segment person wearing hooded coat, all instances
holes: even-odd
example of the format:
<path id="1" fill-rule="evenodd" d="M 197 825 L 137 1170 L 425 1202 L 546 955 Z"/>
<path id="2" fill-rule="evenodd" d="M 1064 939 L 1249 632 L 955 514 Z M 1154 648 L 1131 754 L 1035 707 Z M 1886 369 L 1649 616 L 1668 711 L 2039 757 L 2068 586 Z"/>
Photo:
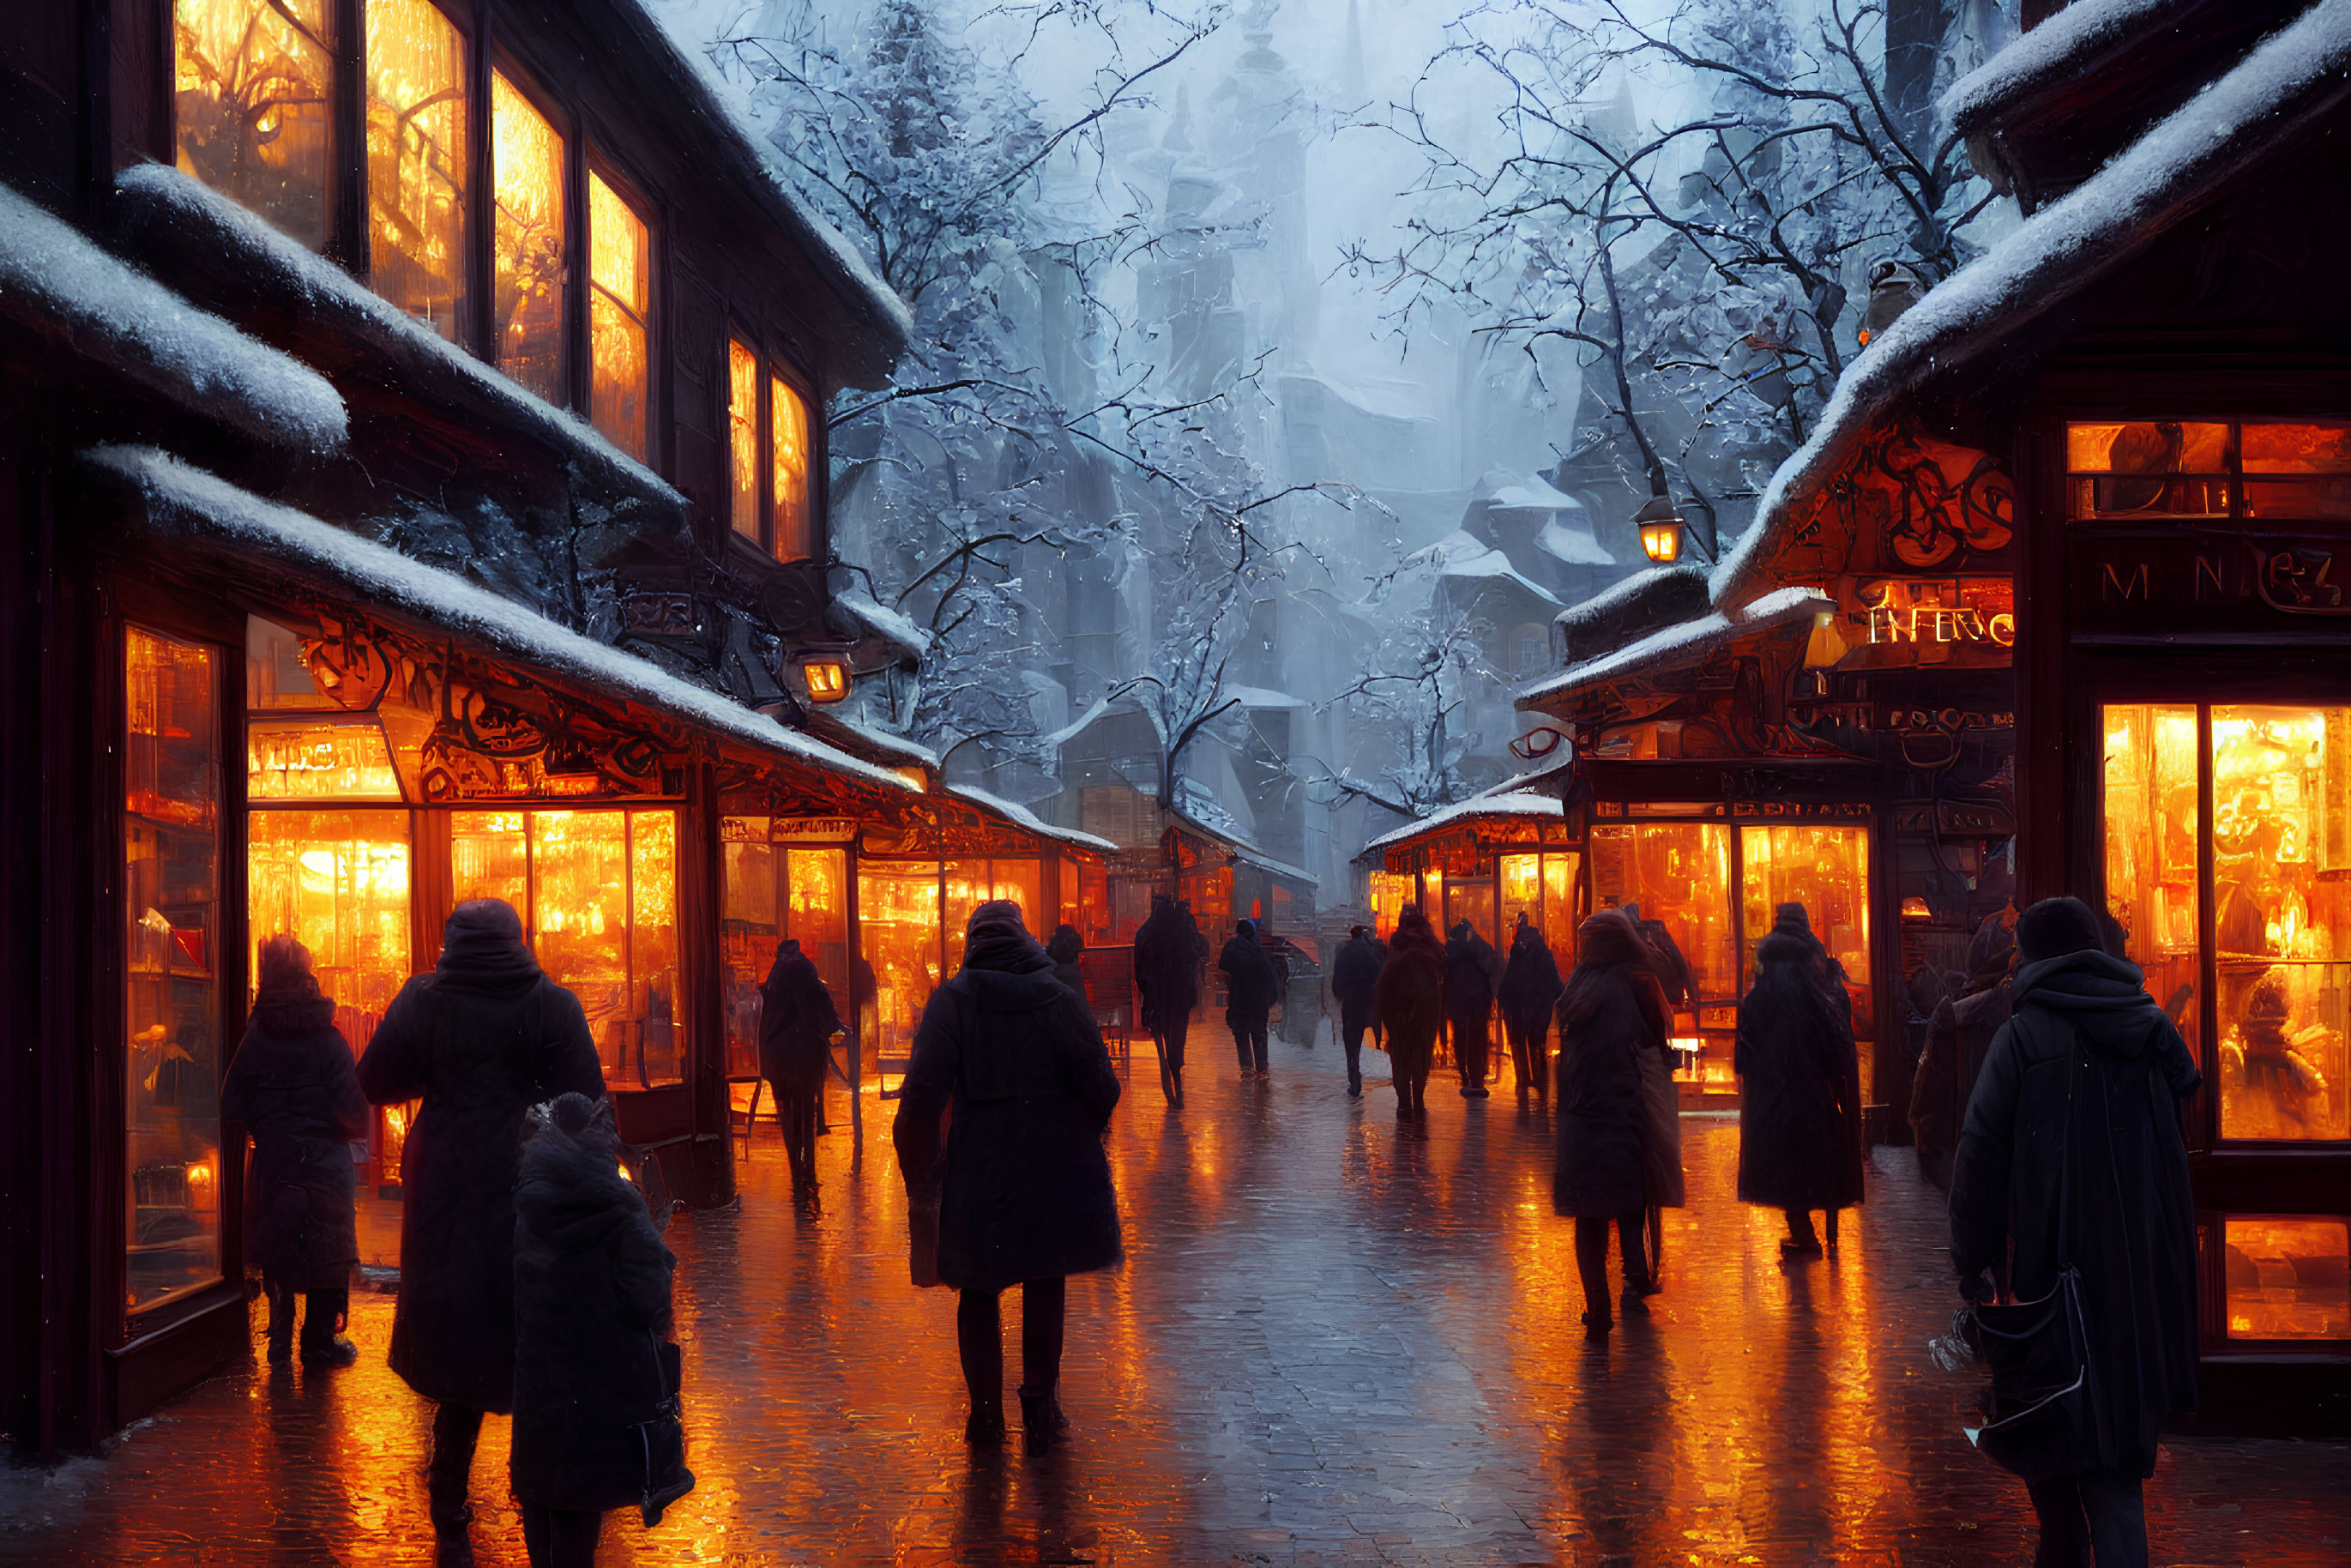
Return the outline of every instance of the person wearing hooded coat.
<path id="1" fill-rule="evenodd" d="M 1492 946 L 1466 918 L 1453 926 L 1446 948 L 1444 1007 L 1461 1081 L 1460 1093 L 1467 1098 L 1485 1098 L 1489 1094 L 1484 1083 L 1490 1051 L 1490 1019 L 1493 1009 L 1498 958 Z"/>
<path id="2" fill-rule="evenodd" d="M 1948 1191 L 1962 1117 L 1991 1043 L 2011 1013 L 2011 972 L 2014 958 L 2013 912 L 2005 910 L 1984 920 L 1970 945 L 1969 974 L 1959 995 L 1939 1001 L 1930 1016 L 1926 1042 L 1914 1074 L 1908 1113 L 1922 1174 L 1938 1187 Z"/>
<path id="3" fill-rule="evenodd" d="M 1624 1277 L 1624 1306 L 1627 1315 L 1646 1313 L 1642 1298 L 1654 1292 L 1644 1240 L 1648 1186 L 1645 1160 L 1646 1115 L 1641 1081 L 1640 1056 L 1667 1051 L 1671 1012 L 1652 967 L 1655 956 L 1622 910 L 1603 910 L 1584 920 L 1577 934 L 1578 960 L 1555 1007 L 1559 1033 L 1553 1198 L 1555 1213 L 1574 1218 L 1576 1256 L 1586 1304 L 1583 1319 L 1589 1338 L 1604 1338 L 1614 1326 L 1606 1271 L 1608 1230 L 1615 1225 Z"/>
<path id="4" fill-rule="evenodd" d="M 1185 1103 L 1182 1082 L 1189 1022 L 1199 999 L 1200 967 L 1207 953 L 1207 943 L 1186 909 L 1180 908 L 1171 894 L 1155 894 L 1152 912 L 1138 930 L 1134 942 L 1134 973 L 1142 1021 L 1152 1032 L 1159 1057 L 1163 1093 L 1170 1105 L 1179 1108 Z"/>
<path id="5" fill-rule="evenodd" d="M 1426 1116 L 1425 1091 L 1432 1068 L 1435 1044 L 1444 1019 L 1443 1005 L 1446 977 L 1446 951 L 1425 914 L 1416 907 L 1401 915 L 1388 956 L 1374 986 L 1375 1005 L 1386 1036 L 1400 1118 Z"/>
<path id="6" fill-rule="evenodd" d="M 1564 988 L 1555 959 L 1542 935 L 1521 912 L 1518 918 L 1510 953 L 1496 990 L 1511 1054 L 1518 1098 L 1523 1105 L 1531 1090 L 1549 1101 L 1548 1039 L 1556 1003 Z"/>
<path id="7" fill-rule="evenodd" d="M 531 1568 L 590 1568 L 605 1511 L 633 1507 L 661 1510 L 693 1488 L 682 1458 L 645 1436 L 672 1394 L 661 1348 L 668 1334 L 674 1261 L 638 1189 L 622 1174 L 611 1103 L 567 1092 L 531 1112 L 514 1197 L 516 1364 L 510 1473 Z"/>
<path id="8" fill-rule="evenodd" d="M 769 972 L 762 985 L 758 1046 L 760 1071 L 773 1092 L 795 1189 L 812 1190 L 816 1186 L 815 1152 L 818 1115 L 827 1074 L 831 1070 L 831 1040 L 844 1030 L 829 988 L 796 938 L 780 940 Z"/>
<path id="9" fill-rule="evenodd" d="M 1046 944 L 1046 952 L 1053 962 L 1055 977 L 1091 1007 L 1091 1001 L 1082 972 L 1081 958 L 1085 946 L 1082 936 L 1072 924 L 1063 923 L 1057 927 Z"/>
<path id="10" fill-rule="evenodd" d="M 350 1271 L 358 1260 L 355 1217 L 356 1172 L 350 1145 L 369 1134 L 370 1115 L 345 1037 L 333 1026 L 334 1003 L 319 990 L 308 949 L 288 934 L 269 936 L 259 952 L 257 993 L 248 1027 L 224 1084 L 220 1111 L 225 1118 L 243 1123 L 254 1144 L 245 1182 L 245 1245 L 247 1260 L 259 1268 L 269 1309 L 266 1353 L 272 1366 L 291 1362 L 298 1296 L 307 1296 L 307 1313 L 301 1326 L 301 1361 L 308 1366 L 348 1366 L 359 1353 L 340 1332 L 348 1313 Z"/>
<path id="11" fill-rule="evenodd" d="M 471 1514 L 465 1493 L 484 1412 L 511 1413 L 515 1382 L 513 1198 L 527 1109 L 567 1092 L 601 1099 L 605 1082 L 579 998 L 544 975 L 527 944 L 516 910 L 499 899 L 461 902 L 450 916 L 434 973 L 411 978 L 390 1005 L 356 1068 L 360 1086 L 375 1105 L 423 1100 L 404 1145 L 401 1280 L 390 1351 L 391 1366 L 416 1393 L 437 1404 L 427 1479 L 430 1514 L 441 1542 L 462 1551 Z"/>
<path id="12" fill-rule="evenodd" d="M 1345 1058 L 1350 1097 L 1360 1097 L 1362 1091 L 1361 1057 L 1364 1036 L 1377 1024 L 1376 985 L 1387 956 L 1366 926 L 1351 925 L 1349 938 L 1333 957 L 1331 978 L 1332 993 L 1341 1005 L 1340 1033 Z"/>
<path id="13" fill-rule="evenodd" d="M 982 1445 L 1004 1436 L 999 1295 L 1013 1284 L 1022 1287 L 1022 1382 L 1018 1391 L 1030 1450 L 1050 1449 L 1068 1425 L 1057 1399 L 1068 1275 L 1111 1267 L 1123 1259 L 1121 1223 L 1103 1140 L 1121 1087 L 1090 1009 L 1051 975 L 1051 960 L 1024 927 L 1017 904 L 991 900 L 970 915 L 963 969 L 930 998 L 918 1028 L 893 1134 L 912 1209 L 936 1211 L 936 1279 L 961 1292 L 956 1317 L 959 1356 L 971 1402 L 966 1438 Z"/>
<path id="14" fill-rule="evenodd" d="M 1227 1021 L 1234 1039 L 1241 1077 L 1269 1075 L 1268 1044 L 1270 1011 L 1280 997 L 1280 978 L 1259 937 L 1255 921 L 1241 918 L 1218 956 L 1218 967 L 1228 977 Z"/>
<path id="15" fill-rule="evenodd" d="M 1862 1127 L 1857 1053 L 1852 1028 L 1850 998 L 1810 928 L 1802 905 L 1784 903 L 1775 912 L 1775 925 L 1757 946 L 1755 982 L 1739 1006 L 1734 1065 L 1741 1082 L 1740 1145 L 1736 1193 L 1741 1201 L 1785 1210 L 1790 1234 L 1781 1246 L 1787 1258 L 1817 1258 L 1823 1250 L 1809 1210 L 1826 1210 L 1827 1246 L 1836 1247 L 1838 1211 L 1863 1198 Z"/>
<path id="16" fill-rule="evenodd" d="M 1969 1102 L 1950 1186 L 1951 1252 L 1962 1297 L 1973 1303 L 1987 1294 L 1986 1273 L 2009 1300 L 2043 1299 L 2068 1264 L 2080 1274 L 2093 1422 L 2094 1464 L 2084 1471 L 2027 1485 L 2042 1528 L 2040 1563 L 2146 1564 L 2148 1553 L 2141 1488 L 2154 1469 L 2162 1416 L 2196 1410 L 2199 1347 L 2195 1219 L 2179 1106 L 2202 1080 L 2177 1027 L 2146 990 L 2140 967 L 2104 949 L 2099 920 L 2081 900 L 2068 897 L 2037 903 L 2017 920 L 2012 1017 L 1995 1035 Z M 2074 1213 L 2070 1239 L 2062 1223 L 2069 1197 Z"/>

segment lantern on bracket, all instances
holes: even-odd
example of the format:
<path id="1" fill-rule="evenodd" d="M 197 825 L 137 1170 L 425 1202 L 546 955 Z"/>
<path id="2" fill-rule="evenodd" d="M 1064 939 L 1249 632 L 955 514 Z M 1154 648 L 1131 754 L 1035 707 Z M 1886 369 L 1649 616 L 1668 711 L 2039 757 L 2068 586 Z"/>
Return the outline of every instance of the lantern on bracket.
<path id="1" fill-rule="evenodd" d="M 1682 550 L 1685 518 L 1667 496 L 1659 495 L 1652 497 L 1635 515 L 1635 521 L 1645 554 L 1653 563 L 1669 566 L 1679 559 Z"/>
<path id="2" fill-rule="evenodd" d="M 839 659 L 820 658 L 805 661 L 801 671 L 810 700 L 820 704 L 837 703 L 846 698 L 850 692 L 851 678 L 846 664 Z"/>

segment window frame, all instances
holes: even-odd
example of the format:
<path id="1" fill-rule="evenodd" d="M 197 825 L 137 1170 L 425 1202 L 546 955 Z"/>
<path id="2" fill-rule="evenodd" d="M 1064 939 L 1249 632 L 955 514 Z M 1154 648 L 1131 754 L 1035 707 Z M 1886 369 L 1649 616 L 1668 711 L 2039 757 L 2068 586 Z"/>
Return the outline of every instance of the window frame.
<path id="1" fill-rule="evenodd" d="M 2056 518 L 2064 529 L 2100 530 L 2256 527 L 2267 533 L 2342 532 L 2346 521 L 2299 511 L 2255 516 L 2248 486 L 2291 476 L 2278 472 L 2248 472 L 2243 455 L 2247 426 L 2329 424 L 2351 420 L 2351 413 L 2282 413 L 2240 402 L 2226 412 L 2137 409 L 2126 413 L 2067 410 L 2059 414 L 2054 433 L 2058 486 Z M 2107 475 L 2072 467 L 2070 434 L 2074 425 L 2137 424 L 2220 425 L 2224 430 L 2224 468 L 2160 475 Z M 2226 487 L 2226 510 L 2212 513 L 2128 512 L 2076 512 L 2074 502 L 2076 485 L 2110 477 L 2220 480 Z"/>
<path id="2" fill-rule="evenodd" d="M 491 196 L 485 184 L 490 170 L 489 131 L 490 50 L 484 47 L 486 29 L 471 6 L 461 10 L 448 0 L 421 0 L 436 10 L 460 38 L 464 88 L 466 188 L 461 208 L 464 294 L 458 305 L 455 344 L 481 359 L 489 336 L 488 290 L 494 280 Z M 350 42 L 338 47 L 335 120 L 338 136 L 352 127 L 351 157 L 335 154 L 338 190 L 350 193 L 348 214 L 337 208 L 339 225 L 349 225 L 342 248 L 351 270 L 374 292 L 376 285 L 371 215 L 372 195 L 367 148 L 368 113 L 365 43 L 368 0 L 329 0 L 340 22 L 348 22 Z M 528 94 L 544 114 L 540 94 Z"/>
<path id="3" fill-rule="evenodd" d="M 716 522 L 726 537 L 754 548 L 772 565 L 820 564 L 827 557 L 829 535 L 824 490 L 826 429 L 810 381 L 793 360 L 768 348 L 769 335 L 748 328 L 738 316 L 726 318 L 720 359 L 731 366 L 731 345 L 740 342 L 753 356 L 757 383 L 755 436 L 758 446 L 756 509 L 758 523 L 756 538 L 734 528 L 732 514 L 732 468 L 731 376 L 719 378 L 716 427 L 727 431 L 725 506 L 717 508 Z M 778 554 L 775 493 L 776 464 L 774 436 L 773 385 L 781 381 L 799 397 L 808 424 L 806 486 L 810 545 L 808 555 L 785 557 Z"/>
<path id="4" fill-rule="evenodd" d="M 600 179 L 645 230 L 645 305 L 642 319 L 645 339 L 645 376 L 644 386 L 645 452 L 637 460 L 654 471 L 666 473 L 665 402 L 658 391 L 664 382 L 664 225 L 658 205 L 646 188 L 605 152 L 603 144 L 584 126 L 574 156 L 577 234 L 572 237 L 577 326 L 573 408 L 592 424 L 594 377 L 591 294 L 600 288 L 593 279 L 590 178 Z"/>

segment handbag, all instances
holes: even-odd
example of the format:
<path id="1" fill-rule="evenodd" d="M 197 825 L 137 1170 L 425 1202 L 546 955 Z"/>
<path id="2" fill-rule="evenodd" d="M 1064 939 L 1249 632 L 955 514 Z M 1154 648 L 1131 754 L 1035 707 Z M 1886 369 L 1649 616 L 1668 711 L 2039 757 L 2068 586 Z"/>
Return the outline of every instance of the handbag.
<path id="1" fill-rule="evenodd" d="M 674 1342 L 656 1340 L 649 1329 L 646 1337 L 653 1354 L 654 1369 L 661 1398 L 653 1419 L 635 1425 L 643 1449 L 645 1468 L 641 1503 L 642 1522 L 647 1529 L 658 1524 L 668 1505 L 693 1490 L 696 1479 L 686 1466 L 680 1396 L 682 1385 L 682 1352 Z"/>
<path id="2" fill-rule="evenodd" d="M 1972 1310 L 1980 1349 L 1991 1372 L 1990 1422 L 1982 1427 L 1966 1429 L 1970 1441 L 1996 1463 L 2029 1482 L 2097 1468 L 2096 1390 L 2090 1360 L 2081 1278 L 2073 1262 L 2076 1218 L 2070 1162 L 2074 1136 L 2075 1085 L 2083 1067 L 2078 1048 L 2068 1066 L 2067 1130 L 2060 1170 L 2059 1274 L 2053 1289 L 2038 1300 L 2003 1304 L 1977 1304 Z"/>

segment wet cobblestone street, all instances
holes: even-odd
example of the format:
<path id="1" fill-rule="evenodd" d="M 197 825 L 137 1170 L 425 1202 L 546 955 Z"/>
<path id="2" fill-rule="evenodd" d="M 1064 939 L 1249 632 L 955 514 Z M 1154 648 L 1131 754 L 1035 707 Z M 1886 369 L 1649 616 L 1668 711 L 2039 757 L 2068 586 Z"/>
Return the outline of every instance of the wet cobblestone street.
<path id="1" fill-rule="evenodd" d="M 1041 1461 L 966 1450 L 950 1292 L 907 1286 L 903 1191 L 888 1150 L 888 1106 L 869 1099 L 862 1162 L 836 1099 L 819 1207 L 795 1208 L 772 1124 L 753 1140 L 738 1209 L 680 1216 L 673 1227 L 695 1491 L 653 1532 L 615 1515 L 600 1563 L 2019 1563 L 2031 1560 L 2032 1528 L 2022 1490 L 1973 1453 L 1959 1431 L 1974 1384 L 1936 1373 L 1923 1347 L 1951 1316 L 1938 1203 L 1902 1150 L 1877 1150 L 1868 1206 L 1848 1218 L 1841 1257 L 1782 1271 L 1777 1217 L 1734 1203 L 1735 1121 L 1685 1121 L 1692 1207 L 1668 1215 L 1664 1285 L 1653 1319 L 1586 1348 L 1568 1224 L 1549 1211 L 1549 1118 L 1510 1096 L 1465 1103 L 1440 1078 L 1426 1124 L 1400 1129 L 1384 1083 L 1348 1101 L 1337 1050 L 1277 1046 L 1270 1082 L 1238 1083 L 1221 1033 L 1200 1029 L 1189 1108 L 1165 1112 L 1145 1046 L 1111 1133 L 1130 1250 L 1123 1270 L 1072 1281 L 1063 1399 L 1077 1427 L 1067 1451 Z M 364 1564 L 430 1561 L 421 1470 L 429 1412 L 384 1367 L 392 1298 L 365 1293 L 353 1307 L 361 1364 L 338 1374 L 233 1367 L 131 1432 L 106 1458 L 0 1477 L 0 1562 Z M 2147 1499 L 2158 1563 L 2338 1563 L 2351 1552 L 2351 1451 L 2329 1444 L 2200 1440 L 2168 1444 Z M 476 1465 L 476 1544 L 486 1563 L 524 1561 L 505 1479 L 505 1423 L 490 1422 Z"/>

